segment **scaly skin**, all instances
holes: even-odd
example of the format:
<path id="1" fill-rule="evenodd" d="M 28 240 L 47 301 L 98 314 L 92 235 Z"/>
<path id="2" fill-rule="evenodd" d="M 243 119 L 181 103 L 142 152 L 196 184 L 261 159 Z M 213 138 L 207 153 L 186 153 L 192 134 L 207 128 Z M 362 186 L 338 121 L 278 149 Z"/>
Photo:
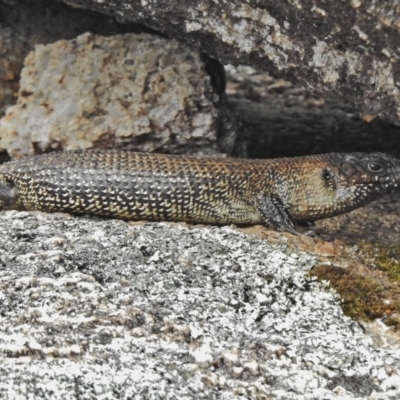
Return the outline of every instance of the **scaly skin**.
<path id="1" fill-rule="evenodd" d="M 37 210 L 51 212 L 85 213 L 111 217 L 135 220 L 178 221 L 217 224 L 248 224 L 263 223 L 277 229 L 299 234 L 295 227 L 295 221 L 311 221 L 344 213 L 359 207 L 398 188 L 400 181 L 400 161 L 382 153 L 335 153 L 313 156 L 263 160 L 216 159 L 137 153 L 118 151 L 91 150 L 47 154 L 9 162 L 0 166 L 0 209 Z"/>

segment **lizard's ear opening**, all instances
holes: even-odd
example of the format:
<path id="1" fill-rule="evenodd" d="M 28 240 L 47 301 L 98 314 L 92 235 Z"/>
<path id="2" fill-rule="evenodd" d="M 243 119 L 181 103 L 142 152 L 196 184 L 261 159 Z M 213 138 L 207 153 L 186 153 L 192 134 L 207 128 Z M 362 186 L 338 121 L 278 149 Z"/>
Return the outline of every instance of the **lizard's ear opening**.
<path id="1" fill-rule="evenodd" d="M 337 188 L 337 184 L 336 181 L 335 176 L 332 171 L 328 168 L 323 168 L 322 173 L 321 171 L 321 176 L 323 180 L 325 185 L 330 188 L 334 190 L 338 189 Z"/>

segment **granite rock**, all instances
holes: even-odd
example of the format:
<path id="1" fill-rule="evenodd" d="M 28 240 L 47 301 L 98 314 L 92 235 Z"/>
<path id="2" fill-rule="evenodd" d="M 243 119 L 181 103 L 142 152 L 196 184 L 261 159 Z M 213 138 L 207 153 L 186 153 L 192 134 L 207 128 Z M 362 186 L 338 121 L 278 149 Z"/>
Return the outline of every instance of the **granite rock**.
<path id="1" fill-rule="evenodd" d="M 24 60 L 28 53 L 32 50 L 36 44 L 47 44 L 62 39 L 72 39 L 79 35 L 89 31 L 96 34 L 109 35 L 122 33 L 123 25 L 117 23 L 114 18 L 89 11 L 83 11 L 58 2 L 43 0 L 0 0 L 0 117 L 3 116 L 7 107 L 15 104 L 18 93 L 20 75 Z"/>
<path id="2" fill-rule="evenodd" d="M 216 141 L 219 130 L 220 96 L 214 89 L 199 52 L 172 40 L 146 34 L 130 34 L 107 37 L 85 34 L 71 41 L 63 40 L 47 45 L 39 45 L 27 56 L 21 76 L 18 104 L 9 108 L 0 123 L 0 147 L 7 150 L 10 156 L 14 157 L 56 150 L 69 150 L 93 147 L 134 149 L 140 151 L 168 151 L 173 153 L 210 154 L 219 152 Z"/>
<path id="3" fill-rule="evenodd" d="M 306 277 L 315 259 L 306 253 L 294 253 L 285 246 L 240 233 L 228 227 L 185 226 L 181 224 L 151 223 L 132 225 L 122 221 L 53 214 L 8 211 L 0 214 L 0 378 L 0 397 L 10 399 L 25 397 L 47 399 L 83 398 L 87 399 L 170 398 L 199 399 L 347 399 L 394 400 L 400 397 L 400 353 L 398 349 L 378 349 L 359 324 L 342 315 L 339 297 L 330 289 Z"/>

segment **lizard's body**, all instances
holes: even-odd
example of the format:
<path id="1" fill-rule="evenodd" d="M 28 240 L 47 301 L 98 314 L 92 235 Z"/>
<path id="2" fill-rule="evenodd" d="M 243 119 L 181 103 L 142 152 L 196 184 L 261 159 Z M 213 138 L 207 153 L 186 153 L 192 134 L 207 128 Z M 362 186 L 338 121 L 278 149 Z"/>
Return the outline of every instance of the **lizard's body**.
<path id="1" fill-rule="evenodd" d="M 0 209 L 36 210 L 94 214 L 104 216 L 136 220 L 151 220 L 180 221 L 219 224 L 245 224 L 264 223 L 279 229 L 297 233 L 292 221 L 309 221 L 341 214 L 361 206 L 397 188 L 400 181 L 400 161 L 379 153 L 368 154 L 360 153 L 347 154 L 335 153 L 325 155 L 265 160 L 218 159 L 174 156 L 117 151 L 90 150 L 85 151 L 54 153 L 17 160 L 0 166 Z"/>

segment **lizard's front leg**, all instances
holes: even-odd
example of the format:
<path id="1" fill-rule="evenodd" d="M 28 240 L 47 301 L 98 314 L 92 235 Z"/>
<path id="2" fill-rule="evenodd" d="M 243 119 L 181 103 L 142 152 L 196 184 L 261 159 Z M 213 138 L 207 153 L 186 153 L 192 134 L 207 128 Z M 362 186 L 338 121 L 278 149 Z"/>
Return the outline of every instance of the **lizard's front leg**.
<path id="1" fill-rule="evenodd" d="M 295 224 L 288 211 L 287 207 L 281 199 L 277 196 L 270 193 L 264 193 L 256 199 L 256 207 L 263 219 L 266 225 L 274 228 L 281 231 L 286 231 L 291 233 L 295 235 L 303 235 L 305 234 L 296 229 Z"/>

